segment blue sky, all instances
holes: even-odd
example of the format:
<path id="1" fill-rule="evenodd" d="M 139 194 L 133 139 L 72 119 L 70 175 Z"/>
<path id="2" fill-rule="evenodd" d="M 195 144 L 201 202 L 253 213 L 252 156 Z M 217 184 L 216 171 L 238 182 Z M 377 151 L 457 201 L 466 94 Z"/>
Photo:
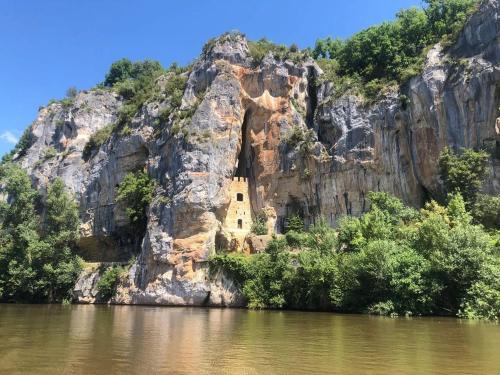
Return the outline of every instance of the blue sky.
<path id="1" fill-rule="evenodd" d="M 250 1 L 224 0 L 187 0 L 183 1 L 155 0 L 43 0 L 0 0 L 0 155 L 10 150 L 23 130 L 34 120 L 39 106 L 47 103 L 52 98 L 63 98 L 68 87 L 75 86 L 79 89 L 89 88 L 101 81 L 112 62 L 124 56 L 136 61 L 147 58 L 159 60 L 165 67 L 175 61 L 184 65 L 196 57 L 207 40 L 229 30 L 241 30 L 251 39 L 266 37 L 276 43 L 290 44 L 295 42 L 301 47 L 313 46 L 316 38 L 330 36 L 345 38 L 361 29 L 393 18 L 398 9 L 422 5 L 420 0 L 257 0 Z"/>

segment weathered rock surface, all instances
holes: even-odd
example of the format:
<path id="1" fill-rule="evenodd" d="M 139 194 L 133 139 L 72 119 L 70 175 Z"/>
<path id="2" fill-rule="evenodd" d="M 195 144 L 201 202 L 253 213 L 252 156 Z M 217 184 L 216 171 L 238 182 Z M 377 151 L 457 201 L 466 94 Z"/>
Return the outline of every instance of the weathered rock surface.
<path id="1" fill-rule="evenodd" d="M 222 227 L 231 199 L 230 184 L 238 169 L 248 177 L 252 216 L 265 215 L 269 228 L 281 232 L 288 214 L 299 211 L 308 224 L 323 215 L 333 225 L 345 214 L 359 215 L 368 208 L 366 193 L 379 190 L 389 192 L 418 207 L 425 197 L 440 195 L 441 187 L 437 172 L 437 158 L 443 147 L 499 147 L 498 123 L 500 100 L 500 58 L 498 1 L 490 0 L 470 20 L 455 45 L 445 52 L 438 44 L 429 53 L 423 73 L 413 79 L 399 92 L 392 92 L 370 104 L 355 96 L 344 96 L 335 100 L 329 99 L 329 85 L 314 86 L 314 78 L 322 72 L 312 60 L 297 64 L 290 61 L 278 61 L 268 54 L 259 65 L 254 64 L 244 37 L 235 35 L 221 37 L 206 48 L 191 70 L 183 99 L 183 106 L 193 105 L 201 93 L 205 93 L 184 133 L 173 134 L 170 123 L 155 135 L 153 124 L 164 104 L 159 98 L 145 104 L 133 120 L 130 135 L 113 134 L 88 161 L 82 158 L 83 148 L 93 133 L 116 120 L 123 101 L 118 95 L 106 90 L 92 90 L 79 93 L 71 105 L 52 104 L 42 109 L 31 128 L 37 140 L 20 160 L 41 190 L 54 177 L 62 177 L 80 204 L 82 223 L 81 253 L 86 259 L 94 261 L 126 261 L 135 253 L 138 257 L 121 282 L 113 303 L 240 306 L 244 301 L 237 286 L 223 274 L 209 275 L 207 261 L 225 235 Z M 143 238 L 136 239 L 123 209 L 116 204 L 116 187 L 127 173 L 144 167 L 157 183 L 154 199 L 149 208 L 146 233 Z M 86 272 L 75 287 L 75 297 L 82 302 L 95 302 L 97 272 Z M 492 159 L 490 175 L 484 189 L 493 195 L 500 192 L 500 160 Z M 293 129 L 313 130 L 306 152 L 300 147 L 286 142 Z M 54 158 L 45 158 L 49 146 L 58 152 Z M 401 97 L 408 96 L 408 105 L 403 107 Z M 249 239 L 250 247 L 258 248 L 256 240 Z"/>

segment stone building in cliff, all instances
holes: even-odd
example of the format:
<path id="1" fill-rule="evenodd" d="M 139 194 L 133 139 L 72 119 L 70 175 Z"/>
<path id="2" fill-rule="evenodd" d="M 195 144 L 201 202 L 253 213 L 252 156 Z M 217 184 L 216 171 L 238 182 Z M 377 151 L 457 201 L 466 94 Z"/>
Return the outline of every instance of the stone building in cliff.
<path id="1" fill-rule="evenodd" d="M 224 230 L 231 235 L 232 241 L 230 248 L 233 250 L 241 250 L 246 236 L 251 231 L 252 223 L 251 205 L 249 195 L 249 185 L 247 177 L 233 177 L 230 187 L 229 193 L 230 195 L 230 202 L 224 222 Z"/>

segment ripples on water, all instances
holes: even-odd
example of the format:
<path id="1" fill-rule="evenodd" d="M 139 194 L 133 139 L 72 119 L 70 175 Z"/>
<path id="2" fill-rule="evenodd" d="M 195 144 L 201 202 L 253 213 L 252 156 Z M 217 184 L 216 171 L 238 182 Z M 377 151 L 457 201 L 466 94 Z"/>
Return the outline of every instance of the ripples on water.
<path id="1" fill-rule="evenodd" d="M 475 322 L 446 318 L 430 318 L 398 319 L 353 315 L 273 311 L 252 311 L 233 309 L 178 308 L 129 306 L 100 306 L 0 305 L 0 374 L 184 374 L 286 374 L 363 373 L 400 374 L 405 373 L 476 374 L 500 374 L 500 326 L 492 323 Z"/>

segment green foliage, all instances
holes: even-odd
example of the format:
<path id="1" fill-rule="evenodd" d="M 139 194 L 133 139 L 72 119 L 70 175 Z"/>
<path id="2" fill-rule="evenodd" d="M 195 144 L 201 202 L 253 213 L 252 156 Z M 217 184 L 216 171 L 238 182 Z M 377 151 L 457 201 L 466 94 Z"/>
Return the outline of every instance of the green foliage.
<path id="1" fill-rule="evenodd" d="M 455 36 L 462 28 L 468 16 L 478 2 L 474 0 L 424 0 L 428 5 L 425 10 L 431 35 L 434 41 L 437 41 L 444 36 L 447 35 L 451 37 Z"/>
<path id="2" fill-rule="evenodd" d="M 74 99 L 77 95 L 78 94 L 78 90 L 74 86 L 70 86 L 67 90 L 66 93 L 66 97 Z"/>
<path id="3" fill-rule="evenodd" d="M 319 39 L 317 40 L 312 54 L 315 59 L 334 59 L 339 55 L 345 44 L 342 40 L 337 38 L 333 39 L 330 37 L 323 39 Z"/>
<path id="4" fill-rule="evenodd" d="M 66 192 L 64 183 L 59 177 L 48 187 L 47 196 L 45 202 L 45 212 L 43 230 L 44 235 L 53 243 L 69 245 L 76 242 L 78 238 L 79 221 L 78 206 L 72 197 Z"/>
<path id="5" fill-rule="evenodd" d="M 163 70 L 162 66 L 158 61 L 146 60 L 138 62 L 132 62 L 125 58 L 124 58 L 115 62 L 111 65 L 110 69 L 106 75 L 104 82 L 105 86 L 111 87 L 117 83 L 126 81 L 127 80 L 141 80 L 155 75 Z"/>
<path id="6" fill-rule="evenodd" d="M 266 55 L 270 53 L 273 57 L 279 60 L 290 60 L 296 63 L 299 63 L 305 60 L 308 56 L 308 51 L 306 50 L 301 51 L 296 44 L 292 44 L 289 48 L 284 45 L 278 45 L 264 38 L 257 41 L 252 41 L 248 42 L 249 49 L 250 55 L 254 61 L 257 65 L 261 63 Z"/>
<path id="7" fill-rule="evenodd" d="M 310 155 L 312 151 L 316 141 L 316 135 L 312 128 L 306 130 L 302 127 L 298 125 L 295 125 L 284 138 L 283 141 L 288 147 L 293 148 L 298 148 L 298 150 L 303 157 L 306 157 Z"/>
<path id="8" fill-rule="evenodd" d="M 248 300 L 248 307 L 257 309 L 264 308 L 281 308 L 285 306 L 286 302 L 285 296 L 288 290 L 287 286 L 292 273 L 292 267 L 290 263 L 290 255 L 286 250 L 286 243 L 283 239 L 273 238 L 266 249 L 266 253 L 256 255 L 250 264 L 249 271 L 250 277 L 244 282 L 243 291 Z"/>
<path id="9" fill-rule="evenodd" d="M 266 216 L 261 214 L 256 216 L 252 224 L 251 231 L 253 233 L 257 235 L 266 235 L 268 232 L 267 224 L 267 220 Z"/>
<path id="10" fill-rule="evenodd" d="M 460 154 L 456 154 L 447 147 L 441 153 L 439 159 L 439 171 L 444 187 L 446 193 L 461 193 L 467 203 L 472 204 L 475 200 L 476 195 L 480 188 L 484 179 L 487 174 L 487 165 L 489 154 L 483 151 L 475 151 L 471 149 L 462 149 Z"/>
<path id="11" fill-rule="evenodd" d="M 303 232 L 304 228 L 304 223 L 302 219 L 299 215 L 294 214 L 289 217 L 287 217 L 286 222 L 286 227 L 287 231 Z"/>
<path id="12" fill-rule="evenodd" d="M 131 78 L 132 74 L 133 66 L 132 62 L 128 59 L 124 58 L 117 61 L 112 64 L 109 71 L 106 75 L 104 82 L 105 85 L 110 87 L 114 85 L 115 83 L 124 81 L 125 80 Z"/>
<path id="13" fill-rule="evenodd" d="M 136 172 L 131 172 L 127 174 L 117 188 L 117 201 L 124 205 L 131 224 L 137 225 L 144 231 L 147 219 L 146 214 L 146 210 L 152 199 L 155 186 L 153 181 L 145 171 L 138 171 Z"/>
<path id="14" fill-rule="evenodd" d="M 202 53 L 206 58 L 212 51 L 217 42 L 221 43 L 222 44 L 228 42 L 235 42 L 239 38 L 245 37 L 245 34 L 242 33 L 236 30 L 232 31 L 226 32 L 219 37 L 217 38 L 212 38 L 207 41 L 207 43 L 203 46 Z"/>
<path id="15" fill-rule="evenodd" d="M 57 150 L 53 147 L 48 147 L 44 152 L 43 158 L 46 160 L 53 158 L 57 155 Z"/>
<path id="16" fill-rule="evenodd" d="M 8 163 L 0 167 L 0 179 L 10 200 L 0 203 L 0 299 L 4 301 L 31 301 L 60 302 L 71 297 L 71 290 L 81 269 L 81 260 L 73 253 L 78 235 L 79 220 L 76 205 L 66 191 L 61 180 L 55 180 L 48 188 L 46 198 L 41 202 L 44 214 L 42 217 L 36 208 L 40 199 L 36 191 L 32 188 L 29 177 L 16 165 Z"/>
<path id="17" fill-rule="evenodd" d="M 240 253 L 235 253 L 231 254 L 217 254 L 209 259 L 210 269 L 212 276 L 216 272 L 220 270 L 224 270 L 233 280 L 237 282 L 241 285 L 249 278 L 249 270 L 251 258 L 244 255 Z"/>
<path id="18" fill-rule="evenodd" d="M 126 100 L 129 100 L 133 98 L 136 94 L 136 85 L 135 85 L 133 80 L 131 79 L 125 79 L 127 80 L 120 81 L 116 83 L 115 82 L 114 88 L 118 93 L 121 96 Z"/>
<path id="19" fill-rule="evenodd" d="M 472 215 L 477 222 L 481 224 L 486 228 L 493 229 L 500 229 L 500 197 L 496 196 L 497 197 L 482 194 L 476 195 L 476 200 L 472 208 Z"/>
<path id="20" fill-rule="evenodd" d="M 171 134 L 177 134 L 173 127 L 180 129 L 185 121 L 189 120 L 194 113 L 197 107 L 197 104 L 190 108 L 185 108 L 184 110 L 180 110 L 182 99 L 187 82 L 187 76 L 183 76 L 176 74 L 169 74 L 164 88 L 165 102 L 166 105 L 160 110 L 157 123 L 158 122 L 159 127 L 164 127 L 170 120 L 172 123 Z"/>
<path id="21" fill-rule="evenodd" d="M 29 148 L 36 142 L 37 138 L 36 136 L 32 134 L 31 130 L 31 126 L 26 128 L 20 138 L 18 142 L 10 153 L 4 154 L 0 163 L 0 166 L 11 161 L 16 154 L 20 156 L 24 156 Z"/>
<path id="22" fill-rule="evenodd" d="M 447 207 L 431 201 L 419 212 L 407 207 L 399 200 L 384 193 L 369 193 L 370 208 L 361 218 L 345 218 L 337 230 L 331 228 L 321 219 L 307 231 L 289 230 L 283 238 L 274 238 L 264 253 L 248 257 L 238 256 L 238 272 L 238 280 L 251 308 L 283 308 L 324 309 L 348 312 L 364 312 L 387 315 L 408 315 L 451 314 L 471 318 L 497 319 L 500 314 L 500 237 L 497 232 L 488 233 L 480 225 L 475 225 L 460 193 L 450 195 Z M 223 268 L 227 267 L 222 263 L 218 263 Z"/>
<path id="23" fill-rule="evenodd" d="M 100 129 L 93 134 L 91 136 L 89 140 L 84 147 L 82 154 L 83 160 L 89 160 L 92 154 L 92 152 L 100 148 L 111 136 L 115 128 L 114 124 L 109 124 L 104 127 Z"/>
<path id="24" fill-rule="evenodd" d="M 461 308 L 459 312 L 459 316 L 471 319 L 488 319 L 492 320 L 500 318 L 500 264 L 499 257 L 497 256 L 488 261 L 485 266 L 481 271 L 478 280 L 473 283 L 467 291 L 465 296 L 461 304 Z"/>
<path id="25" fill-rule="evenodd" d="M 165 72 L 160 63 L 156 61 L 148 60 L 133 62 L 127 59 L 121 59 L 111 65 L 110 69 L 105 78 L 104 86 L 110 87 L 124 98 L 124 104 L 120 109 L 115 129 L 120 130 L 125 127 L 130 125 L 132 119 L 141 108 L 143 104 L 156 95 L 158 90 L 157 86 L 155 82 L 158 77 Z"/>
<path id="26" fill-rule="evenodd" d="M 132 120 L 145 103 L 154 98 L 160 99 L 165 98 L 166 105 L 160 112 L 155 124 L 162 128 L 169 120 L 181 123 L 193 113 L 192 109 L 188 108 L 183 111 L 179 110 L 187 81 L 187 75 L 182 74 L 188 70 L 173 64 L 169 69 L 165 71 L 158 62 L 148 60 L 133 63 L 125 58 L 112 64 L 104 83 L 106 86 L 111 87 L 123 97 L 124 103 L 119 112 L 117 121 L 114 130 L 120 130 L 120 134 L 125 136 L 131 133 Z M 160 76 L 166 73 L 166 80 L 163 92 L 157 80 Z M 156 134 L 159 134 L 159 129 L 156 129 Z"/>
<path id="27" fill-rule="evenodd" d="M 323 61 L 327 59 L 334 62 L 326 69 L 326 79 L 332 82 L 335 86 L 333 93 L 334 97 L 354 87 L 368 98 L 372 98 L 385 86 L 390 85 L 394 81 L 402 83 L 421 71 L 424 61 L 425 52 L 431 45 L 440 40 L 448 43 L 456 38 L 467 18 L 478 2 L 477 0 L 425 0 L 428 6 L 424 9 L 412 8 L 399 11 L 394 21 L 367 28 L 355 34 L 345 41 L 329 38 L 317 40 L 313 53 L 314 58 Z M 324 71 L 324 61 L 321 66 Z"/>
<path id="28" fill-rule="evenodd" d="M 101 298 L 104 300 L 109 300 L 114 295 L 116 291 L 116 287 L 120 279 L 121 275 L 124 271 L 123 268 L 114 266 L 110 268 L 106 269 L 100 278 L 97 284 L 97 289 Z"/>

